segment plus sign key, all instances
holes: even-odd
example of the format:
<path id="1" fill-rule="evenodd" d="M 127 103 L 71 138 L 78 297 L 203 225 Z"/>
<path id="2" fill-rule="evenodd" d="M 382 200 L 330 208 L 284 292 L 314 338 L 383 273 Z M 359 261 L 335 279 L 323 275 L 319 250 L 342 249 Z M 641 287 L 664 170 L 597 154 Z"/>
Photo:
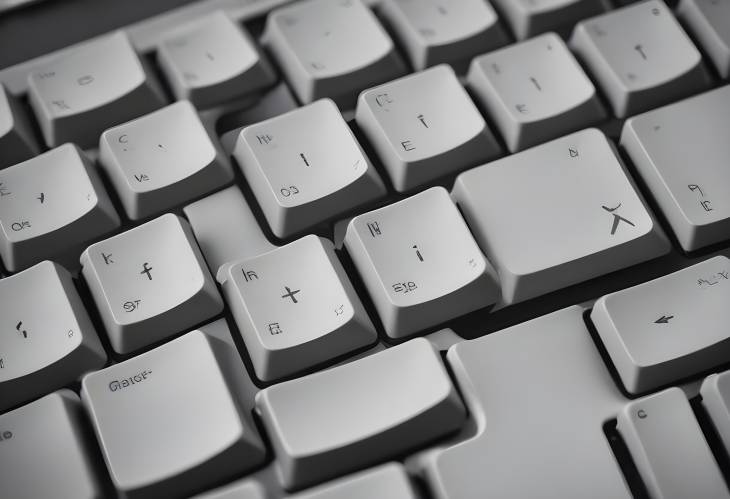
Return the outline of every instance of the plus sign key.
<path id="1" fill-rule="evenodd" d="M 83 275 L 88 283 L 114 349 L 119 353 L 131 352 L 190 328 L 218 314 L 222 308 L 222 301 L 187 222 L 172 214 L 167 214 L 135 228 L 90 246 L 82 255 Z"/>
<path id="2" fill-rule="evenodd" d="M 310 235 L 259 256 L 234 262 L 221 277 L 223 291 L 250 354 L 257 376 L 264 381 L 272 381 L 298 372 L 372 343 L 376 340 L 375 330 L 336 255 L 331 241 Z"/>

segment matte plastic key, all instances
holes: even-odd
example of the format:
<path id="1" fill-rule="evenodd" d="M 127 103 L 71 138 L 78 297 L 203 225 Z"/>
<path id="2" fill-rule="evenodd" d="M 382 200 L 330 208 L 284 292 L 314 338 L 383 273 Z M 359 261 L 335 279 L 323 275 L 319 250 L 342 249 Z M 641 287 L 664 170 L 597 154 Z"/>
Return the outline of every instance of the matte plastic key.
<path id="1" fill-rule="evenodd" d="M 490 0 L 495 6 L 509 25 L 516 38 L 520 40 L 532 37 L 543 32 L 569 28 L 581 19 L 600 14 L 610 8 L 610 3 L 606 0 Z"/>
<path id="2" fill-rule="evenodd" d="M 730 78 L 730 2 L 719 0 L 681 0 L 677 9 L 677 15 L 707 55 L 722 78 Z"/>

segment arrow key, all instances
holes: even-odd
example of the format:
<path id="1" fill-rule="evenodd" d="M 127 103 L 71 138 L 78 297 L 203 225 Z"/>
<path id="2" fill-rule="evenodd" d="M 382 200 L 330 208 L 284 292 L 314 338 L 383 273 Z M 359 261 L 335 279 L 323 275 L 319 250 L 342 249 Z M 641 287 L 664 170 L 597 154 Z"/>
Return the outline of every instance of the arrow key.
<path id="1" fill-rule="evenodd" d="M 600 298 L 593 307 L 591 318 L 627 390 L 631 393 L 642 393 L 684 379 L 725 362 L 730 354 L 730 330 L 722 319 L 730 299 L 730 260 L 723 256 L 718 256 L 674 273 Z"/>

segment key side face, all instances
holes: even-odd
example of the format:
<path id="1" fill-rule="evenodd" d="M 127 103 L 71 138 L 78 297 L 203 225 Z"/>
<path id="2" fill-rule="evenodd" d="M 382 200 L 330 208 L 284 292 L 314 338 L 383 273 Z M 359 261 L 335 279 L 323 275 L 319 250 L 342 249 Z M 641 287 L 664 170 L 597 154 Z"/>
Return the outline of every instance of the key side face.
<path id="1" fill-rule="evenodd" d="M 36 372 L 66 357 L 81 345 L 83 335 L 91 331 L 82 331 L 53 264 L 46 261 L 13 276 L 0 280 L 0 315 L 3 319 L 3 332 L 0 336 L 0 382 L 18 379 Z M 32 295 L 32 301 L 27 298 Z"/>
<path id="2" fill-rule="evenodd" d="M 95 208 L 99 202 L 96 191 L 90 180 L 84 164 L 77 149 L 72 144 L 66 144 L 12 167 L 0 171 L 0 225 L 7 241 L 15 243 L 39 237 L 65 227 L 81 218 Z"/>
<path id="3" fill-rule="evenodd" d="M 89 247 L 85 252 L 90 269 L 101 286 L 104 302 L 116 323 L 122 325 L 138 323 L 156 316 L 186 302 L 200 291 L 205 283 L 205 276 L 177 217 L 173 215 L 166 215 Z"/>
<path id="4" fill-rule="evenodd" d="M 291 208 L 311 203 L 349 186 L 365 174 L 371 167 L 333 102 L 325 99 L 261 123 L 243 129 L 242 135 L 255 160 L 257 165 L 244 165 L 251 168 L 257 168 L 270 187 L 270 193 L 256 193 L 260 195 L 272 196 L 278 205 L 284 208 Z"/>

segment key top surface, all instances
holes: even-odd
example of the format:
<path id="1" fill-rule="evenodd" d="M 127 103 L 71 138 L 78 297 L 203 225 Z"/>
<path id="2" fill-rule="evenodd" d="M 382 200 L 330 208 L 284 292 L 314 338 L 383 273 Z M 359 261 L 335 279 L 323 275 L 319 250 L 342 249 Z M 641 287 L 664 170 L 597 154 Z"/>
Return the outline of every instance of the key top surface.
<path id="1" fill-rule="evenodd" d="M 635 191 L 606 137 L 597 129 L 586 129 L 465 172 L 457 178 L 452 195 L 460 207 L 479 244 L 500 274 L 503 301 L 508 304 L 518 302 L 665 254 L 670 248 L 667 239 Z"/>
<path id="2" fill-rule="evenodd" d="M 161 95 L 145 70 L 125 34 L 120 31 L 87 45 L 63 58 L 53 61 L 29 75 L 29 97 L 47 144 L 51 147 L 70 141 L 82 147 L 92 147 L 96 144 L 102 132 L 109 127 L 149 112 L 163 105 Z"/>
<path id="3" fill-rule="evenodd" d="M 613 499 L 632 497 L 602 429 L 603 423 L 619 410 L 623 400 L 592 341 L 583 321 L 581 308 L 576 306 L 470 341 L 459 343 L 449 350 L 447 357 L 476 425 L 476 433 L 467 440 L 426 453 L 421 461 L 428 484 L 437 499 L 481 499 L 485 497 L 546 499 L 587 497 Z"/>
<path id="4" fill-rule="evenodd" d="M 458 63 L 507 43 L 508 37 L 498 21 L 498 17 L 491 5 L 483 0 L 448 0 L 444 1 L 422 0 L 386 0 L 380 3 L 380 12 L 393 29 L 398 40 L 408 54 L 412 66 L 417 70 L 443 63 Z"/>
<path id="5" fill-rule="evenodd" d="M 269 14 L 263 39 L 301 102 L 308 103 L 324 97 L 329 97 L 345 108 L 354 107 L 355 100 L 359 92 L 378 83 L 391 80 L 405 72 L 405 67 L 395 51 L 393 43 L 368 7 L 359 0 L 306 0 L 276 10 Z"/>
<path id="6" fill-rule="evenodd" d="M 78 397 L 69 390 L 61 390 L 0 416 L 0 481 L 3 498 L 44 498 L 48 497 L 90 499 L 100 498 L 104 496 L 93 462 L 97 459 L 97 455 L 90 455 L 90 449 L 84 440 L 83 424 L 87 424 L 81 416 L 81 408 Z"/>
<path id="7" fill-rule="evenodd" d="M 720 0 L 681 0 L 677 9 L 677 15 L 707 55 L 722 78 L 728 78 L 730 74 L 730 3 Z"/>
<path id="8" fill-rule="evenodd" d="M 112 346 L 118 353 L 128 353 L 180 332 L 214 316 L 222 310 L 223 304 L 187 222 L 172 214 L 167 214 L 89 247 L 81 256 L 82 271 L 103 321 Z"/>
<path id="9" fill-rule="evenodd" d="M 276 465 L 280 480 L 289 489 L 304 487 L 389 457 L 452 432 L 462 424 L 466 413 L 434 347 L 426 339 L 416 339 L 344 365 L 266 388 L 257 394 L 257 407 L 271 438 L 277 458 Z"/>
<path id="10" fill-rule="evenodd" d="M 237 324 L 242 334 L 258 377 L 266 382 L 285 376 L 375 342 L 377 336 L 375 330 L 336 255 L 332 243 L 316 236 L 310 235 L 259 256 L 236 262 L 228 267 L 222 287 Z"/>
<path id="11" fill-rule="evenodd" d="M 386 167 L 395 188 L 400 191 L 405 191 L 444 175 L 493 159 L 500 154 L 500 148 L 490 130 L 451 68 L 444 64 L 365 91 L 359 96 L 356 117 L 358 125 L 365 133 Z"/>
<path id="12" fill-rule="evenodd" d="M 82 384 L 82 399 L 89 413 L 114 485 L 127 497 L 149 497 L 178 496 L 195 491 L 238 473 L 244 472 L 263 462 L 264 449 L 259 436 L 228 383 L 225 363 L 220 361 L 218 351 L 230 346 L 199 331 L 193 331 L 148 352 L 85 377 Z"/>
<path id="13" fill-rule="evenodd" d="M 2 84 L 0 84 L 0 169 L 7 167 L 28 159 L 36 155 L 39 151 L 27 118 L 13 96 L 9 94 Z"/>
<path id="14" fill-rule="evenodd" d="M 340 478 L 331 482 L 291 496 L 290 499 L 336 499 L 340 498 L 357 499 L 368 499 L 372 498 L 387 499 L 416 499 L 417 497 L 402 466 L 396 463 L 390 463 L 384 465 Z"/>
<path id="15" fill-rule="evenodd" d="M 14 405 L 44 394 L 74 381 L 86 372 L 100 368 L 105 364 L 107 357 L 68 272 L 57 264 L 46 261 L 13 276 L 0 280 L 0 316 L 4 320 L 3 333 L 0 337 L 0 411 Z"/>
<path id="16" fill-rule="evenodd" d="M 598 100 L 595 88 L 560 37 L 552 32 L 481 56 L 473 60 L 467 79 L 469 88 L 495 120 L 510 150 L 514 152 L 549 140 L 592 124 L 604 118 L 605 113 Z"/>
<path id="17" fill-rule="evenodd" d="M 176 31 L 174 35 L 163 39 L 159 46 L 157 53 L 159 63 L 166 75 L 174 93 L 178 99 L 188 99 L 198 107 L 208 107 L 256 91 L 273 84 L 276 78 L 273 70 L 256 46 L 254 41 L 245 29 L 238 25 L 222 11 L 216 11 L 211 14 L 203 17 Z"/>
<path id="18" fill-rule="evenodd" d="M 615 116 L 621 118 L 662 105 L 707 88 L 709 84 L 709 77 L 702 63 L 701 55 L 662 0 L 650 0 L 622 8 L 582 22 L 575 27 L 570 43 L 573 49 L 586 65 L 612 105 Z"/>
<path id="19" fill-rule="evenodd" d="M 651 111 L 627 120 L 621 136 L 621 145 L 629 154 L 633 163 L 652 192 L 684 250 L 691 251 L 730 238 L 730 167 L 726 159 L 730 156 L 730 146 L 726 132 L 730 127 L 730 86 L 725 86 L 674 104 Z"/>
<path id="20" fill-rule="evenodd" d="M 234 179 L 232 169 L 211 139 L 190 102 L 179 101 L 154 112 L 108 130 L 102 136 L 100 142 L 100 161 L 112 181 L 129 217 L 136 220 L 157 214 L 174 206 L 222 186 Z"/>
<path id="21" fill-rule="evenodd" d="M 77 147 L 71 144 L 65 144 L 0 172 L 0 253 L 7 268 L 15 272 L 47 258 L 59 259 L 64 261 L 77 259 L 85 245 L 119 227 L 120 220 L 93 165 Z"/>
<path id="22" fill-rule="evenodd" d="M 334 103 L 328 99 L 323 99 L 312 104 L 245 128 L 239 136 L 233 154 L 247 179 L 274 233 L 280 237 L 287 237 L 385 194 L 385 187 Z"/>
<path id="23" fill-rule="evenodd" d="M 627 390 L 632 393 L 642 392 L 675 382 L 724 362 L 730 354 L 730 333 L 723 319 L 730 297 L 730 260 L 723 256 L 718 256 L 666 276 L 600 298 L 594 306 L 591 317 L 616 367 Z"/>
<path id="24" fill-rule="evenodd" d="M 369 291 L 387 334 L 392 337 L 402 337 L 439 324 L 449 319 L 495 303 L 499 298 L 497 279 L 493 269 L 476 244 L 467 227 L 445 189 L 434 187 L 396 203 L 355 217 L 348 225 L 345 240 L 345 245 Z"/>
<path id="25" fill-rule="evenodd" d="M 628 404 L 619 414 L 617 428 L 623 437 L 643 480 L 652 498 L 663 499 L 682 499 L 690 497 L 703 497 L 720 499 L 730 497 L 728 489 L 683 391 L 678 388 L 671 388 Z"/>
<path id="26" fill-rule="evenodd" d="M 609 4 L 604 0 L 490 0 L 499 10 L 501 15 L 510 26 L 516 38 L 522 40 L 547 31 L 570 27 L 578 21 L 585 18 L 602 13 L 609 9 Z"/>

